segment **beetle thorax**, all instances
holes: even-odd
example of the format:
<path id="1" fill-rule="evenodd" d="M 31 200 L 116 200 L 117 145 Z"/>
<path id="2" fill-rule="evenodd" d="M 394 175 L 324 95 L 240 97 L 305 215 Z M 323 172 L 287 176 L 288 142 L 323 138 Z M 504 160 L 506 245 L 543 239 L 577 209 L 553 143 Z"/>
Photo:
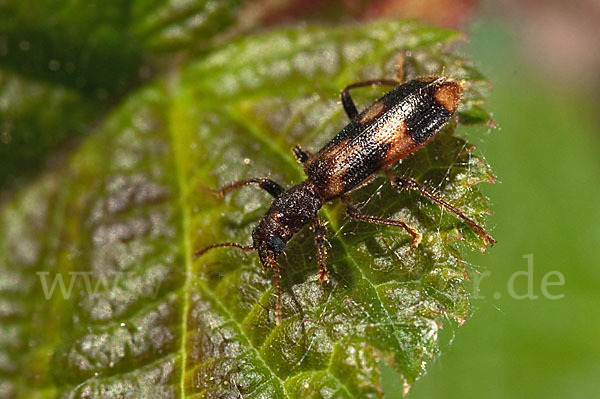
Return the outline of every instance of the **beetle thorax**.
<path id="1" fill-rule="evenodd" d="M 316 220 L 318 210 L 323 206 L 323 200 L 316 191 L 313 183 L 308 180 L 291 188 L 274 200 L 270 208 L 254 230 L 252 234 L 255 248 L 257 248 L 263 262 L 266 267 L 263 257 L 276 258 L 279 254 L 285 250 L 286 243 L 299 231 L 306 225 Z"/>

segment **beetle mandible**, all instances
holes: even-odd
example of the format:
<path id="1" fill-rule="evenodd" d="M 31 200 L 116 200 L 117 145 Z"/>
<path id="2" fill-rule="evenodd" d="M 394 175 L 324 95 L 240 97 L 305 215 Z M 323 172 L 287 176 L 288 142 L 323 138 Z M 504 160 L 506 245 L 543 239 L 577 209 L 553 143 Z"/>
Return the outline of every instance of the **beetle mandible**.
<path id="1" fill-rule="evenodd" d="M 326 230 L 317 213 L 325 203 L 340 198 L 345 206 L 346 212 L 353 219 L 370 223 L 402 227 L 411 237 L 413 246 L 418 247 L 422 234 L 402 220 L 380 218 L 366 215 L 350 203 L 347 194 L 371 180 L 383 169 L 393 185 L 400 189 L 416 190 L 429 199 L 462 219 L 487 244 L 493 245 L 495 241 L 484 229 L 460 210 L 429 191 L 411 178 L 394 176 L 390 170 L 391 165 L 421 148 L 427 141 L 431 140 L 454 115 L 459 105 L 463 89 L 463 84 L 445 76 L 420 77 L 399 85 L 400 80 L 384 79 L 362 81 L 346 86 L 341 93 L 342 106 L 351 121 L 335 137 L 314 155 L 298 146 L 293 148 L 293 153 L 304 168 L 306 180 L 286 190 L 282 186 L 268 178 L 255 178 L 234 182 L 219 189 L 216 194 L 223 196 L 235 189 L 255 183 L 274 197 L 271 206 L 252 232 L 253 244 L 248 246 L 233 242 L 216 243 L 195 252 L 195 257 L 200 256 L 209 250 L 220 247 L 236 247 L 246 251 L 257 251 L 263 267 L 272 269 L 277 292 L 276 323 L 281 324 L 281 267 L 277 258 L 286 250 L 286 243 L 307 224 L 313 229 L 317 246 L 318 278 L 323 282 L 328 281 Z M 359 114 L 350 93 L 350 89 L 377 85 L 396 86 Z"/>

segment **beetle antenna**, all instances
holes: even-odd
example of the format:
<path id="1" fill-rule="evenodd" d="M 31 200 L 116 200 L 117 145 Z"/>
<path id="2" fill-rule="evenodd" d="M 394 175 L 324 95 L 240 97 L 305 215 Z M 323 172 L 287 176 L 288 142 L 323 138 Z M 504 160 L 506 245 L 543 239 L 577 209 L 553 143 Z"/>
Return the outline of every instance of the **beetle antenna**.
<path id="1" fill-rule="evenodd" d="M 222 247 L 235 247 L 241 249 L 246 252 L 247 252 L 251 251 L 255 249 L 253 246 L 245 246 L 241 244 L 233 242 L 222 242 L 224 243 L 219 243 L 213 244 L 199 250 L 195 251 L 194 256 L 196 258 L 201 256 L 205 253 L 215 248 Z"/>

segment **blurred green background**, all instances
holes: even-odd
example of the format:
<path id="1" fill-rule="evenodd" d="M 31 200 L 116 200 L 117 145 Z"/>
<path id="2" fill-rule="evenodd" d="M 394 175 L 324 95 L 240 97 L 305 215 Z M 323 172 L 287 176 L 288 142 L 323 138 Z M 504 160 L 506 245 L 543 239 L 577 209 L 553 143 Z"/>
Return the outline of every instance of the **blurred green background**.
<path id="1" fill-rule="evenodd" d="M 484 188 L 491 199 L 493 212 L 490 222 L 498 244 L 484 255 L 474 254 L 470 257 L 473 289 L 481 298 L 472 300 L 473 316 L 462 328 L 445 328 L 442 355 L 430 365 L 428 373 L 416 383 L 410 395 L 413 399 L 430 398 L 541 398 L 596 397 L 600 388 L 600 339 L 599 297 L 600 277 L 600 125 L 598 115 L 597 81 L 591 78 L 588 89 L 571 87 L 565 82 L 554 80 L 536 70 L 536 65 L 519 51 L 520 37 L 509 27 L 487 17 L 472 22 L 468 50 L 476 64 L 495 86 L 489 102 L 500 129 L 468 131 L 471 142 L 480 143 L 479 149 L 493 167 L 500 183 Z M 513 276 L 514 294 L 527 294 L 530 279 L 536 299 L 520 299 L 509 295 L 509 284 L 514 273 L 528 270 L 528 254 L 533 257 L 531 279 L 524 275 Z M 549 299 L 543 295 L 541 286 L 545 274 L 555 271 L 564 275 L 564 285 L 547 286 L 549 295 L 565 296 L 559 299 Z M 400 392 L 392 379 L 386 379 L 386 392 Z M 567 68 L 578 60 L 563 59 Z M 547 281 L 556 282 L 559 278 L 553 274 Z"/>

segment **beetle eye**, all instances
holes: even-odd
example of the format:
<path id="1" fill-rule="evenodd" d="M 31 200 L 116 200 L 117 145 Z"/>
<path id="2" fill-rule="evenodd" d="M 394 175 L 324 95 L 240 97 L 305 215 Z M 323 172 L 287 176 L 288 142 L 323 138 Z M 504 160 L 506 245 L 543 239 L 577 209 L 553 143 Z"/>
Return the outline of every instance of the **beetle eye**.
<path id="1" fill-rule="evenodd" d="M 286 248 L 286 245 L 284 241 L 278 236 L 274 235 L 270 235 L 267 240 L 266 243 L 268 249 L 278 254 L 282 253 Z"/>

